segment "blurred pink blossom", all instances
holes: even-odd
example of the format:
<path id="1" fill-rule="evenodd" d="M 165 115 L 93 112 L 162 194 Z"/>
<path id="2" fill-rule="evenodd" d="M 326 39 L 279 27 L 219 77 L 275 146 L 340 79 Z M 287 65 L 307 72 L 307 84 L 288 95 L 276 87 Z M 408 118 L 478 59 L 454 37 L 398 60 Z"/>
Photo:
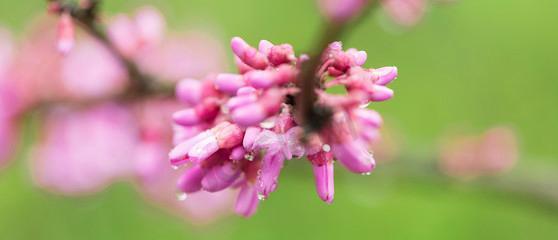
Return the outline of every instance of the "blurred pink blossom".
<path id="1" fill-rule="evenodd" d="M 322 14 L 331 21 L 336 22 L 344 22 L 350 20 L 355 17 L 366 8 L 368 4 L 377 4 L 379 1 L 384 10 L 394 22 L 400 25 L 409 27 L 415 25 L 422 17 L 426 9 L 426 0 L 346 0 L 318 0 L 318 5 Z"/>
<path id="2" fill-rule="evenodd" d="M 400 151 L 402 143 L 403 144 L 397 131 L 392 127 L 388 126 L 384 126 L 381 131 L 381 136 L 379 140 L 372 142 L 371 147 L 374 156 L 377 160 L 379 164 L 386 163 L 395 160 L 400 156 Z"/>
<path id="3" fill-rule="evenodd" d="M 222 49 L 219 42 L 206 33 L 198 31 L 194 31 L 186 33 L 165 35 L 165 20 L 161 13 L 156 9 L 152 7 L 144 7 L 139 9 L 134 17 L 129 17 L 122 14 L 115 17 L 108 29 L 110 39 L 115 44 L 122 54 L 135 60 L 143 71 L 167 81 L 175 82 L 180 79 L 187 77 L 201 77 L 210 72 L 215 72 L 224 69 L 224 57 Z"/>
<path id="4" fill-rule="evenodd" d="M 125 88 L 128 82 L 127 78 L 127 74 L 124 68 L 118 60 L 103 46 L 98 41 L 88 38 L 80 40 L 71 52 L 62 60 L 61 79 L 64 87 L 72 98 L 99 98 L 104 96 L 117 94 Z"/>
<path id="5" fill-rule="evenodd" d="M 62 56 L 56 50 L 56 42 L 55 23 L 48 18 L 43 17 L 34 21 L 29 28 L 15 54 L 13 67 L 12 71 L 17 84 L 17 90 L 20 94 L 24 102 L 28 105 L 41 100 L 50 100 L 67 96 L 60 80 L 60 71 L 62 64 Z"/>
<path id="6" fill-rule="evenodd" d="M 479 176 L 497 174 L 510 169 L 514 166 L 518 158 L 518 148 L 517 137 L 512 129 L 505 127 L 495 127 L 490 129 L 478 136 L 464 136 L 458 137 L 444 141 L 440 155 L 440 167 L 448 175 L 465 178 L 471 178 Z"/>
<path id="7" fill-rule="evenodd" d="M 426 10 L 426 0 L 383 0 L 382 5 L 384 9 L 388 14 L 394 22 L 400 25 L 408 27 L 415 25 L 421 20 Z"/>
<path id="8" fill-rule="evenodd" d="M 31 158 L 32 164 L 33 179 L 38 186 L 66 195 L 78 195 L 94 193 L 103 189 L 115 179 L 123 179 L 133 173 L 133 154 L 137 139 L 136 130 L 132 114 L 125 108 L 115 104 L 107 104 L 86 109 L 57 109 L 49 113 L 45 120 L 42 138 L 36 147 Z"/>
<path id="9" fill-rule="evenodd" d="M 28 33 L 25 37 L 22 45 L 16 53 L 14 66 L 12 70 L 14 77 L 17 81 L 18 90 L 27 104 L 43 101 L 59 100 L 63 99 L 70 100 L 102 97 L 117 93 L 122 90 L 127 83 L 126 73 L 122 66 L 108 50 L 97 41 L 88 36 L 83 36 L 77 39 L 73 51 L 69 51 L 64 57 L 58 53 L 55 47 L 56 41 L 56 34 L 53 28 L 54 23 L 48 19 L 40 18 L 38 23 L 32 24 Z"/>
<path id="10" fill-rule="evenodd" d="M 367 5 L 369 0 L 318 0 L 318 4 L 323 15 L 333 21 L 339 21 L 341 22 L 349 20 L 359 13 Z"/>
<path id="11" fill-rule="evenodd" d="M 208 193 L 199 193 L 181 196 L 177 196 L 175 185 L 181 172 L 173 169 L 168 165 L 167 154 L 171 147 L 172 137 L 171 116 L 172 112 L 176 111 L 180 106 L 173 101 L 158 100 L 140 104 L 134 108 L 140 123 L 140 143 L 136 146 L 135 169 L 137 183 L 139 191 L 143 193 L 146 199 L 176 215 L 180 216 L 192 223 L 198 225 L 202 225 L 211 223 L 231 213 L 233 198 L 232 192 Z"/>
<path id="12" fill-rule="evenodd" d="M 12 41 L 10 32 L 0 27 L 0 168 L 4 165 L 10 157 L 14 150 L 14 145 L 16 132 L 15 119 L 18 113 L 21 109 L 21 106 L 14 83 L 14 79 L 9 71 L 12 63 L 12 57 L 14 46 Z"/>
<path id="13" fill-rule="evenodd" d="M 213 37 L 206 33 L 198 31 L 191 31 L 191 32 L 179 34 L 174 34 L 165 38 L 162 42 L 153 48 L 147 49 L 139 53 L 136 60 L 141 67 L 148 73 L 159 77 L 165 81 L 176 82 L 181 79 L 188 77 L 202 77 L 209 73 L 216 72 L 225 69 L 223 49 L 218 41 Z"/>
<path id="14" fill-rule="evenodd" d="M 113 19 L 108 28 L 108 37 L 123 55 L 130 58 L 134 58 L 141 51 L 159 44 L 164 37 L 166 24 L 164 17 L 157 9 L 149 6 L 146 6 L 139 9 L 138 10 L 133 18 L 129 17 L 124 14 L 119 14 Z"/>

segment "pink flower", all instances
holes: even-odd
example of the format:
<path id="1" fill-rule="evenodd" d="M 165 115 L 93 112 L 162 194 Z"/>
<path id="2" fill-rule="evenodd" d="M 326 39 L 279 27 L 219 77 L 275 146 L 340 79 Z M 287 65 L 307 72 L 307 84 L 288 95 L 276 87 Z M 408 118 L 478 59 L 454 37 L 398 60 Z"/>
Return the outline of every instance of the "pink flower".
<path id="1" fill-rule="evenodd" d="M 65 12 L 61 14 L 58 24 L 57 45 L 58 51 L 63 54 L 66 54 L 73 48 L 74 44 L 75 33 L 73 21 L 71 16 L 69 12 Z"/>
<path id="2" fill-rule="evenodd" d="M 478 136 L 463 136 L 446 141 L 442 147 L 440 159 L 440 167 L 447 175 L 463 178 L 472 178 L 480 176 L 497 174 L 510 169 L 514 166 L 518 158 L 518 148 L 517 137 L 512 129 L 505 127 L 495 127 L 490 129 Z"/>
<path id="3" fill-rule="evenodd" d="M 16 52 L 13 66 L 11 70 L 18 93 L 26 105 L 41 101 L 84 99 L 105 97 L 121 92 L 128 82 L 125 70 L 119 61 L 101 44 L 96 40 L 86 36 L 77 39 L 73 46 L 73 50 L 61 57 L 54 46 L 56 35 L 52 28 L 53 23 L 47 20 L 32 26 L 21 47 Z M 33 66 L 33 71 L 30 71 L 29 66 Z M 96 62 L 95 66 L 88 63 Z M 28 86 L 36 86 L 31 88 Z"/>
<path id="4" fill-rule="evenodd" d="M 322 14 L 332 21 L 346 21 L 351 19 L 357 14 L 368 4 L 368 0 L 318 0 L 319 6 Z"/>
<path id="5" fill-rule="evenodd" d="M 221 44 L 211 35 L 205 32 L 199 31 L 192 31 L 185 33 L 173 34 L 161 40 L 161 43 L 140 52 L 135 59 L 139 66 L 148 73 L 157 76 L 166 81 L 175 82 L 181 79 L 192 77 L 198 78 L 203 76 L 208 73 L 220 71 L 226 67 L 222 60 L 226 58 L 222 53 L 222 49 Z"/>
<path id="6" fill-rule="evenodd" d="M 138 10 L 134 18 L 131 18 L 123 14 L 117 15 L 108 28 L 108 37 L 120 51 L 124 55 L 131 58 L 135 57 L 141 50 L 150 48 L 160 43 L 163 38 L 166 26 L 165 20 L 161 13 L 155 8 L 147 6 Z"/>
<path id="7" fill-rule="evenodd" d="M 166 159 L 165 148 L 156 148 L 152 146 L 152 150 L 148 150 L 148 145 L 144 145 L 145 152 L 137 152 L 143 160 L 138 161 L 137 169 L 149 169 L 149 173 L 144 171 L 144 175 L 138 175 L 138 189 L 150 202 L 174 215 L 181 217 L 190 222 L 197 225 L 203 225 L 212 223 L 225 216 L 230 214 L 232 208 L 233 196 L 231 191 L 222 191 L 215 193 L 211 193 L 200 191 L 195 192 L 191 191 L 184 191 L 188 194 L 177 193 L 175 182 L 181 182 L 180 178 L 180 172 L 170 168 L 165 160 Z M 145 151 L 150 151 L 153 153 L 146 155 Z"/>
<path id="8" fill-rule="evenodd" d="M 186 169 L 184 174 L 168 166 L 167 153 L 171 147 L 172 137 L 172 128 L 168 123 L 172 121 L 171 113 L 177 109 L 177 104 L 171 101 L 160 101 L 151 101 L 137 105 L 134 110 L 139 119 L 140 137 L 140 142 L 135 149 L 134 169 L 138 190 L 152 203 L 197 225 L 209 224 L 228 214 L 232 207 L 232 193 L 228 191 L 222 191 L 217 193 L 197 192 L 201 187 L 201 179 L 204 175 L 196 174 L 195 167 Z M 177 193 L 176 187 L 188 195 Z M 184 131 L 183 127 L 179 127 L 180 131 Z"/>
<path id="9" fill-rule="evenodd" d="M 395 23 L 407 27 L 415 25 L 423 16 L 426 10 L 426 0 L 384 0 L 378 1 L 362 0 L 318 0 L 318 5 L 322 14 L 330 21 L 335 22 L 344 22 L 354 18 L 367 7 L 368 4 L 379 4 L 376 2 L 380 2 L 383 8 Z"/>
<path id="10" fill-rule="evenodd" d="M 420 21 L 424 14 L 426 10 L 426 0 L 383 0 L 382 5 L 384 9 L 389 15 L 394 22 L 400 25 L 408 27 L 415 25 Z"/>
<path id="11" fill-rule="evenodd" d="M 387 67 L 372 69 L 363 68 L 368 54 L 354 49 L 344 51 L 340 42 L 332 43 L 321 58 L 321 65 L 316 73 L 325 88 L 317 88 L 318 102 L 333 111 L 333 117 L 319 132 L 309 136 L 309 143 L 301 142 L 304 130 L 295 119 L 296 94 L 300 91 L 296 86 L 300 65 L 307 57 L 296 57 L 292 45 L 286 44 L 276 45 L 263 39 L 256 49 L 240 38 L 234 37 L 230 43 L 240 73 L 223 73 L 207 77 L 202 83 L 189 79 L 179 83 L 177 93 L 178 99 L 189 107 L 174 114 L 175 124 L 183 126 L 175 130 L 175 146 L 168 154 L 172 165 L 179 166 L 188 163 L 191 167 L 186 170 L 178 180 L 178 189 L 184 193 L 217 192 L 232 188 L 240 188 L 235 207 L 237 213 L 247 217 L 254 214 L 259 204 L 257 199 L 266 199 L 278 188 L 280 174 L 286 160 L 307 156 L 313 167 L 318 196 L 327 203 L 332 203 L 334 194 L 333 173 L 334 160 L 338 160 L 345 168 L 356 173 L 367 174 L 375 167 L 375 161 L 368 147 L 379 139 L 379 128 L 384 124 L 381 116 L 375 111 L 362 108 L 363 104 L 388 100 L 393 96 L 393 91 L 385 86 L 397 77 L 397 67 Z M 325 89 L 340 84 L 348 90 L 348 95 L 330 95 Z"/>
<path id="12" fill-rule="evenodd" d="M 41 187 L 56 192 L 67 195 L 85 194 L 100 191 L 115 179 L 122 179 L 131 175 L 133 167 L 133 159 L 130 153 L 133 152 L 137 142 L 135 126 L 130 112 L 118 105 L 110 104 L 83 110 L 59 109 L 49 114 L 45 122 L 45 130 L 43 138 L 36 147 L 32 158 L 33 178 L 34 182 Z"/>
<path id="13" fill-rule="evenodd" d="M 128 83 L 127 74 L 124 68 L 118 60 L 103 46 L 99 42 L 92 39 L 84 39 L 79 41 L 73 50 L 63 59 L 61 73 L 62 83 L 68 94 L 75 98 L 97 98 L 121 92 Z M 90 65 L 94 62 L 94 66 Z"/>
<path id="14" fill-rule="evenodd" d="M 14 150 L 14 145 L 16 134 L 16 121 L 17 115 L 23 107 L 19 94 L 18 94 L 14 79 L 10 71 L 12 63 L 13 45 L 10 33 L 2 28 L 0 28 L 0 169 L 7 162 Z"/>
<path id="15" fill-rule="evenodd" d="M 14 55 L 12 70 L 13 77 L 15 78 L 15 87 L 23 100 L 27 105 L 42 100 L 50 100 L 62 98 L 68 96 L 64 89 L 60 80 L 61 78 L 62 55 L 58 52 L 55 46 L 56 40 L 56 33 L 54 30 L 54 22 L 45 18 L 40 18 L 34 21 Z M 30 72 L 30 66 L 34 69 Z M 32 89 L 28 86 L 34 86 Z"/>
<path id="16" fill-rule="evenodd" d="M 110 39 L 116 46 L 123 55 L 135 61 L 145 73 L 157 76 L 163 80 L 175 82 L 180 79 L 188 77 L 200 77 L 210 72 L 218 71 L 224 68 L 222 51 L 219 43 L 211 36 L 204 32 L 194 31 L 188 33 L 164 35 L 166 26 L 165 19 L 157 9 L 147 6 L 138 10 L 134 17 L 123 15 L 116 16 L 108 29 L 108 35 Z"/>

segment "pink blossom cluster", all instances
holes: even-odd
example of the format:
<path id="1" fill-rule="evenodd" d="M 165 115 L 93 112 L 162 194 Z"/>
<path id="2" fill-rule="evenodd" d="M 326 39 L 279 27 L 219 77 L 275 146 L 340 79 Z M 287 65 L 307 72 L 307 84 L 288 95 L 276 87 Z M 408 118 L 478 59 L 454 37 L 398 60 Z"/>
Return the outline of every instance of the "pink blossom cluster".
<path id="1" fill-rule="evenodd" d="M 426 9 L 426 0 L 381 0 L 381 5 L 384 10 L 395 23 L 404 26 L 414 26 L 422 17 Z M 373 2 L 372 0 L 317 0 L 322 14 L 332 21 L 341 22 L 350 20 L 356 16 Z"/>
<path id="2" fill-rule="evenodd" d="M 12 153 L 15 134 L 15 120 L 17 114 L 20 110 L 20 107 L 18 98 L 14 91 L 12 77 L 8 70 L 12 64 L 13 46 L 11 36 L 8 31 L 0 28 L 0 167 L 2 167 Z"/>
<path id="3" fill-rule="evenodd" d="M 67 196 L 78 196 L 95 194 L 117 181 L 131 181 L 146 199 L 197 224 L 209 223 L 230 212 L 231 192 L 223 192 L 218 194 L 202 193 L 191 195 L 187 201 L 176 202 L 176 190 L 173 186 L 179 175 L 168 166 L 167 154 L 172 145 L 172 124 L 171 116 L 178 108 L 176 101 L 170 96 L 145 96 L 140 99 L 121 101 L 110 97 L 125 91 L 133 79 L 129 79 L 125 68 L 111 49 L 96 39 L 74 28 L 74 21 L 63 15 L 58 20 L 58 26 L 50 19 L 43 17 L 33 22 L 18 45 L 12 44 L 9 32 L 0 29 L 0 167 L 14 150 L 16 127 L 24 112 L 39 110 L 33 115 L 40 119 L 40 134 L 29 157 L 33 183 L 50 192 Z M 194 77 L 223 68 L 223 59 L 218 42 L 209 33 L 196 32 L 165 34 L 162 16 L 152 7 L 143 7 L 137 12 L 132 25 L 120 26 L 120 31 L 132 31 L 138 34 L 124 36 L 126 41 L 109 33 L 109 41 L 116 46 L 117 50 L 160 84 L 185 77 Z M 133 19 L 121 14 L 113 20 L 108 29 L 113 33 L 119 19 Z M 133 44 L 133 51 L 123 52 Z"/>
<path id="4" fill-rule="evenodd" d="M 397 77 L 397 67 L 370 69 L 362 67 L 368 58 L 366 52 L 353 49 L 343 50 L 340 42 L 331 43 L 321 56 L 319 70 L 315 73 L 320 82 L 314 90 L 318 97 L 317 104 L 331 110 L 331 119 L 320 131 L 307 134 L 296 118 L 297 102 L 296 96 L 300 91 L 297 85 L 301 65 L 309 59 L 307 55 L 296 56 L 292 46 L 288 44 L 276 45 L 263 39 L 256 49 L 238 37 L 234 37 L 231 43 L 239 73 L 223 73 L 206 77 L 203 81 L 184 79 L 176 86 L 177 99 L 188 107 L 173 114 L 175 124 L 174 139 L 175 146 L 168 155 L 173 166 L 189 165 L 177 183 L 179 190 L 188 194 L 201 191 L 216 192 L 231 188 L 239 188 L 235 209 L 238 214 L 249 216 L 255 213 L 260 200 L 266 199 L 277 188 L 279 175 L 287 159 L 306 157 L 312 165 L 318 194 L 323 201 L 331 204 L 334 195 L 333 178 L 333 164 L 336 159 L 351 172 L 368 175 L 376 165 L 372 154 L 367 147 L 378 139 L 382 118 L 377 112 L 366 108 L 369 103 L 388 100 L 393 96 L 393 91 L 385 86 Z M 327 90 L 336 86 L 343 86 L 348 94 L 336 95 Z"/>
<path id="5" fill-rule="evenodd" d="M 470 179 L 481 176 L 492 175 L 504 172 L 512 168 L 517 162 L 519 153 L 517 136 L 511 128 L 504 126 L 493 127 L 478 135 L 467 135 L 445 139 L 441 149 L 439 166 L 444 173 L 451 176 L 466 179 Z"/>

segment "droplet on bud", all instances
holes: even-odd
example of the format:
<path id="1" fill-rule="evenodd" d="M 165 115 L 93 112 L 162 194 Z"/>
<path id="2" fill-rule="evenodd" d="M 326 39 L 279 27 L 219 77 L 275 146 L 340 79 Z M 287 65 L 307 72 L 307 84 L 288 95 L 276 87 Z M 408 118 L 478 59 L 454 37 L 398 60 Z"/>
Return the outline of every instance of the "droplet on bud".
<path id="1" fill-rule="evenodd" d="M 331 150 L 331 146 L 329 144 L 325 144 L 322 146 L 322 150 L 325 152 L 330 152 Z"/>
<path id="2" fill-rule="evenodd" d="M 182 192 L 178 192 L 176 195 L 178 201 L 185 201 L 187 199 L 188 195 L 186 193 Z"/>
<path id="3" fill-rule="evenodd" d="M 179 166 L 175 165 L 171 165 L 171 168 L 174 170 L 178 170 L 179 168 Z"/>
<path id="4" fill-rule="evenodd" d="M 253 161 L 254 159 L 254 155 L 250 153 L 246 153 L 248 154 L 245 154 L 244 158 L 249 161 Z"/>
<path id="5" fill-rule="evenodd" d="M 259 201 L 264 201 L 266 199 L 265 195 L 258 193 L 258 197 L 257 195 Z"/>
<path id="6" fill-rule="evenodd" d="M 364 172 L 366 173 L 363 173 L 360 175 L 367 176 L 371 175 L 371 172 Z"/>
<path id="7" fill-rule="evenodd" d="M 271 118 L 269 118 L 260 123 L 260 127 L 266 129 L 270 129 L 274 127 L 275 125 L 275 119 Z"/>
<path id="8" fill-rule="evenodd" d="M 230 113 L 230 109 L 226 106 L 224 104 L 221 108 L 221 112 L 224 114 L 228 114 Z"/>

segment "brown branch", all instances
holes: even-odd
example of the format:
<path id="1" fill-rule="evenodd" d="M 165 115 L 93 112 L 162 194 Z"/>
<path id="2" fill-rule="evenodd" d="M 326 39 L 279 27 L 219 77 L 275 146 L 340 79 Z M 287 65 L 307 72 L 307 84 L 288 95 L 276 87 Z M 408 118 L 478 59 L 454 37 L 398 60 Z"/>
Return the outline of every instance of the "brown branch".
<path id="1" fill-rule="evenodd" d="M 62 100 L 52 101 L 40 103 L 38 107 L 40 108 L 54 104 L 78 105 L 85 106 L 95 104 L 101 102 L 113 100 L 126 101 L 153 95 L 173 96 L 173 87 L 163 84 L 157 82 L 155 78 L 144 73 L 140 69 L 134 62 L 123 55 L 109 39 L 107 35 L 104 26 L 99 22 L 98 15 L 98 10 L 102 0 L 88 0 L 80 2 L 82 4 L 77 4 L 73 2 L 66 2 L 62 0 L 46 0 L 49 4 L 49 10 L 54 13 L 60 14 L 65 13 L 69 13 L 76 24 L 82 29 L 101 43 L 125 68 L 131 85 L 122 93 L 117 95 L 77 102 L 70 102 Z"/>
<path id="2" fill-rule="evenodd" d="M 369 3 L 356 19 L 352 21 L 345 21 L 341 22 L 331 21 L 325 23 L 325 27 L 314 50 L 310 53 L 310 59 L 303 63 L 301 71 L 298 77 L 297 85 L 301 90 L 296 98 L 297 108 L 297 119 L 302 127 L 303 126 L 306 132 L 312 132 L 321 130 L 327 124 L 331 118 L 332 112 L 329 108 L 316 104 L 317 98 L 315 89 L 320 86 L 320 77 L 316 74 L 319 70 L 321 61 L 321 57 L 329 44 L 340 39 L 350 28 L 355 26 L 368 16 L 370 12 L 377 4 Z"/>
<path id="3" fill-rule="evenodd" d="M 513 200 L 528 203 L 541 208 L 554 212 L 558 212 L 558 184 L 558 180 L 553 176 L 554 170 L 546 169 L 546 179 L 538 169 L 519 169 L 502 175 L 482 176 L 472 179 L 465 180 L 447 175 L 441 171 L 438 165 L 439 159 L 433 158 L 426 159 L 408 158 L 402 158 L 394 162 L 386 164 L 383 168 L 386 173 L 405 180 L 414 182 L 421 181 L 442 186 L 457 186 L 467 187 L 472 190 L 492 194 L 506 198 L 513 198 Z"/>

